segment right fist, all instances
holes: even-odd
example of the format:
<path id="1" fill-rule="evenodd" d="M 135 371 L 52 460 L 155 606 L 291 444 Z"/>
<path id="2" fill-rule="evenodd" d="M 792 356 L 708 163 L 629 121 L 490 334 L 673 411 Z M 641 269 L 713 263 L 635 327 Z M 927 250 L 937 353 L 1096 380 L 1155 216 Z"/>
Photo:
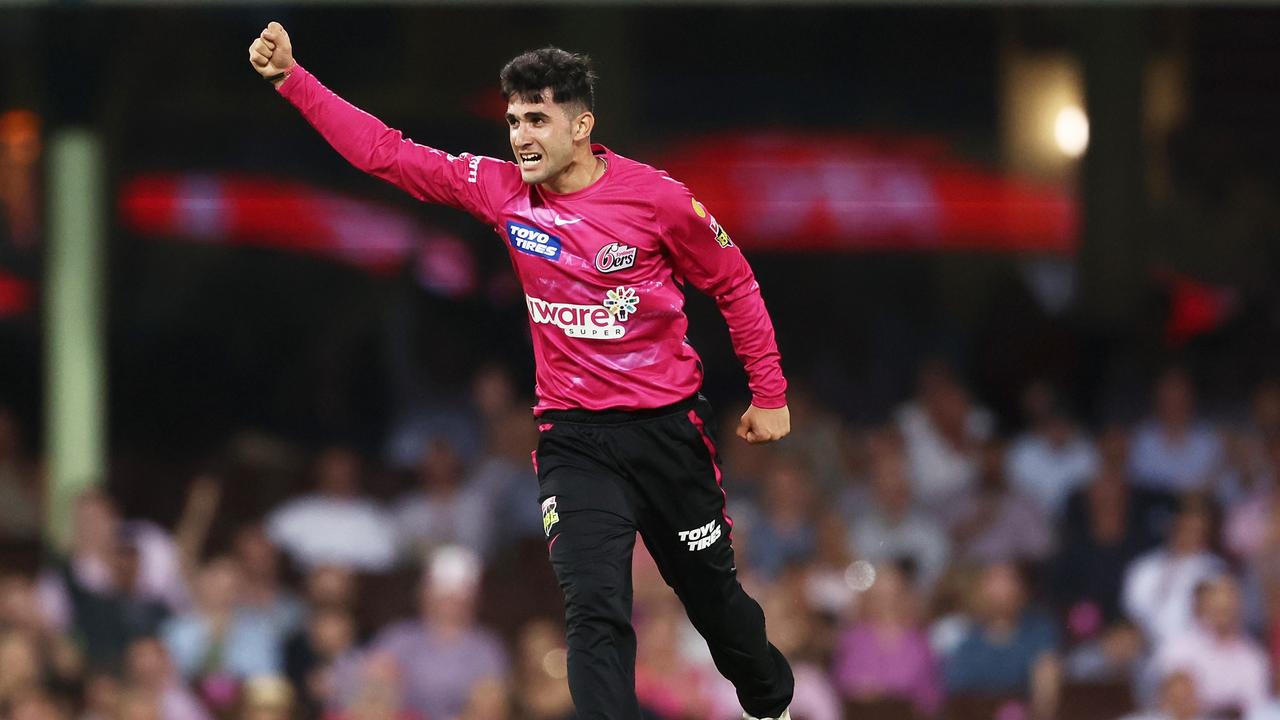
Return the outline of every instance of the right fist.
<path id="1" fill-rule="evenodd" d="M 250 62 L 256 71 L 265 78 L 270 77 L 291 71 L 295 65 L 289 36 L 280 23 L 272 21 L 268 25 L 253 42 L 249 49 Z M 274 83 L 277 87 L 285 80 L 281 78 Z"/>

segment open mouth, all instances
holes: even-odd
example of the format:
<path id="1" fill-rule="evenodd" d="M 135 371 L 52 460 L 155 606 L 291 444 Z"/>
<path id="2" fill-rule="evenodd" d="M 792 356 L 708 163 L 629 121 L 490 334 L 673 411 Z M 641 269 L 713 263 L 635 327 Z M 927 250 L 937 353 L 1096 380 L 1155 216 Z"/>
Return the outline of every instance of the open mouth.
<path id="1" fill-rule="evenodd" d="M 537 164 L 541 162 L 543 156 L 539 153 L 520 153 L 519 156 L 522 166 L 527 168 L 536 166 Z"/>

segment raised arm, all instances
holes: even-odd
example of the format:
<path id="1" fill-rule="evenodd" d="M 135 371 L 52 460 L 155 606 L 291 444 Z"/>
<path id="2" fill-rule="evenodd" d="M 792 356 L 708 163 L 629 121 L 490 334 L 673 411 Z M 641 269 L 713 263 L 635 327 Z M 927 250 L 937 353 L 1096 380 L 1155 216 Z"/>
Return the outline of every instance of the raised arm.
<path id="1" fill-rule="evenodd" d="M 491 225 L 495 220 L 495 210 L 504 198 L 503 193 L 512 192 L 519 181 L 519 171 L 513 164 L 469 154 L 454 156 L 433 148 L 414 143 L 370 114 L 350 104 L 324 86 L 294 59 L 290 36 L 278 22 L 271 22 L 252 43 L 249 49 L 250 61 L 255 70 L 274 85 L 279 93 L 291 102 L 335 150 L 356 168 L 392 183 L 420 200 L 452 206 L 466 211 Z"/>

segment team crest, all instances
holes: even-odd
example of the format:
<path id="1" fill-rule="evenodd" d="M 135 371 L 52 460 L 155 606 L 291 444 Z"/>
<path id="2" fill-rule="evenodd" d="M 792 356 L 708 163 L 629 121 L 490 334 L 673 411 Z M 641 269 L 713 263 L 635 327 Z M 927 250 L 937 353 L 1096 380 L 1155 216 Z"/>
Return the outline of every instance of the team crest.
<path id="1" fill-rule="evenodd" d="M 542 502 L 542 511 L 544 534 L 549 538 L 552 526 L 559 522 L 559 517 L 557 511 L 557 496 L 551 496 Z"/>

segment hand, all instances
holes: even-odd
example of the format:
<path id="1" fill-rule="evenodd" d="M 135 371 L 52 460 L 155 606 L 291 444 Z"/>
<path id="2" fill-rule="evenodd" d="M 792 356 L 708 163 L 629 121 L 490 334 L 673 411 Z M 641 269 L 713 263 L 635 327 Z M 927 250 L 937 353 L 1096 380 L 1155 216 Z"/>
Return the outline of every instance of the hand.
<path id="1" fill-rule="evenodd" d="M 790 418 L 788 406 L 773 409 L 761 408 L 751 405 L 742 416 L 736 434 L 741 438 L 752 444 L 759 444 L 779 440 L 790 433 Z"/>
<path id="2" fill-rule="evenodd" d="M 187 505 L 188 509 L 202 517 L 215 515 L 222 497 L 222 487 L 219 478 L 205 473 L 194 478 L 188 492 Z"/>
<path id="3" fill-rule="evenodd" d="M 292 53 L 292 46 L 288 35 L 280 23 L 272 21 L 253 42 L 249 49 L 249 56 L 252 66 L 265 78 L 270 77 L 291 71 L 295 64 Z M 276 88 L 285 80 L 283 78 L 274 82 Z"/>

